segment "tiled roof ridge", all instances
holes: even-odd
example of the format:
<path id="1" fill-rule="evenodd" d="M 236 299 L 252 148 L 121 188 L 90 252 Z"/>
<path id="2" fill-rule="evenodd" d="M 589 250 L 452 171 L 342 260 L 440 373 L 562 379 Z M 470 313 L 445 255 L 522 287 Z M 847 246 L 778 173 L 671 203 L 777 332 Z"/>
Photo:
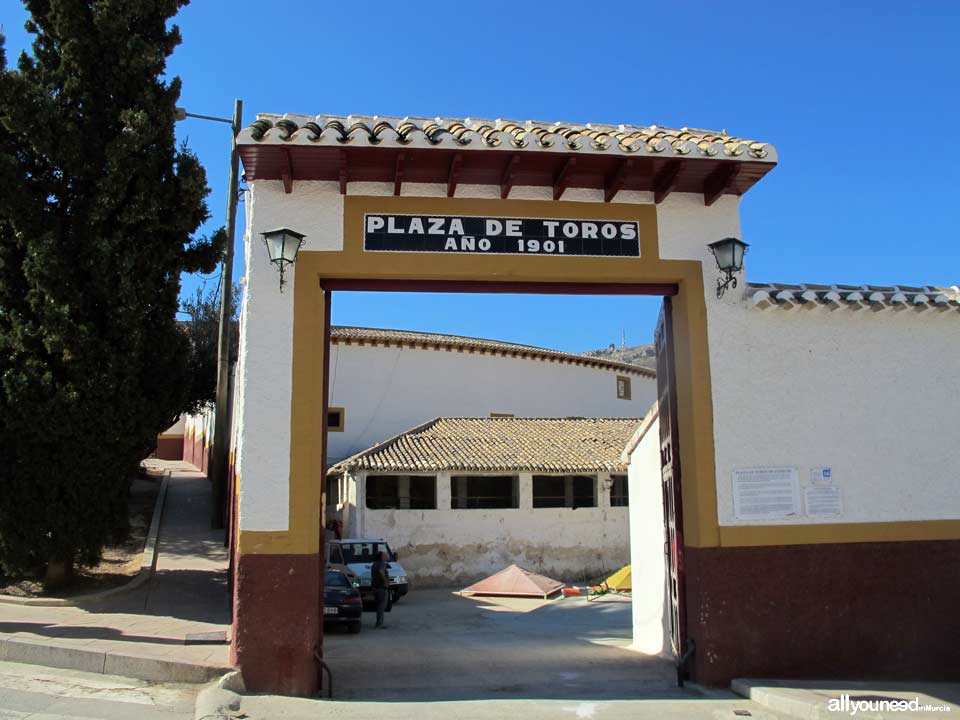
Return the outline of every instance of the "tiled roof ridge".
<path id="1" fill-rule="evenodd" d="M 433 419 L 415 428 L 405 431 L 402 435 L 407 435 L 419 430 L 426 429 L 429 425 L 434 424 L 438 421 L 449 421 L 453 420 L 462 421 L 479 421 L 492 423 L 500 421 L 522 422 L 527 421 L 546 422 L 640 422 L 645 418 L 639 417 L 609 416 L 521 416 L 517 415 L 511 416 L 480 416 L 474 415 L 452 416 L 444 415 Z"/>
<path id="2" fill-rule="evenodd" d="M 519 472 L 615 472 L 625 469 L 620 456 L 623 447 L 642 418 L 602 417 L 563 418 L 559 417 L 444 417 L 430 420 L 341 461 L 330 468 L 331 475 L 356 469 L 378 472 L 416 472 L 469 471 L 488 472 L 508 471 Z M 526 433 L 557 424 L 567 425 L 574 436 L 542 435 L 522 436 L 520 427 L 526 425 Z M 485 435 L 478 430 L 496 425 L 514 425 L 513 432 L 507 436 Z M 596 430 L 592 436 L 578 435 L 577 430 L 586 430 L 592 426 Z M 434 436 L 429 433 L 439 426 L 441 432 Z M 600 432 L 604 425 L 608 435 Z"/>
<path id="3" fill-rule="evenodd" d="M 433 341 L 438 345 L 453 347 L 463 346 L 496 352 L 524 352 L 541 359 L 563 361 L 574 364 L 605 367 L 651 378 L 656 378 L 655 370 L 643 366 L 605 358 L 506 341 L 413 330 L 356 326 L 331 325 L 331 342 L 355 341 L 364 343 L 393 342 L 415 346 Z M 353 330 L 356 334 L 350 335 Z"/>
<path id="4" fill-rule="evenodd" d="M 384 450 L 392 446 L 405 436 L 420 432 L 441 421 L 443 417 L 439 416 L 433 418 L 373 445 L 372 446 L 344 459 L 333 465 L 327 470 L 328 474 L 335 474 L 356 466 L 357 461 L 378 451 Z"/>
<path id="5" fill-rule="evenodd" d="M 725 130 L 713 131 L 689 127 L 675 128 L 623 124 L 542 122 L 529 120 L 396 116 L 274 114 L 261 113 L 251 125 L 242 131 L 239 142 L 341 146 L 354 145 L 485 150 L 576 152 L 745 160 L 777 163 L 777 153 L 773 146 L 767 143 L 731 136 Z"/>
<path id="6" fill-rule="evenodd" d="M 868 285 L 755 283 L 749 282 L 746 288 L 746 296 L 751 306 L 761 309 L 776 307 L 787 309 L 795 307 L 827 307 L 832 310 L 843 308 L 855 310 L 868 307 L 877 311 L 887 309 L 900 310 L 911 308 L 919 311 L 930 310 L 937 311 L 960 310 L 960 287 L 918 286 L 895 285 L 891 286 Z"/>
<path id="7" fill-rule="evenodd" d="M 553 352 L 565 352 L 547 348 L 508 341 L 497 340 L 492 338 L 488 338 L 469 336 L 452 335 L 452 334 L 418 330 L 350 325 L 331 325 L 331 331 L 340 330 L 366 330 L 379 332 L 405 334 L 425 335 L 438 338 L 449 338 L 466 339 L 499 344 L 515 346 L 521 348 L 536 350 L 547 350 Z M 577 355 L 574 353 L 564 353 L 571 354 Z"/>

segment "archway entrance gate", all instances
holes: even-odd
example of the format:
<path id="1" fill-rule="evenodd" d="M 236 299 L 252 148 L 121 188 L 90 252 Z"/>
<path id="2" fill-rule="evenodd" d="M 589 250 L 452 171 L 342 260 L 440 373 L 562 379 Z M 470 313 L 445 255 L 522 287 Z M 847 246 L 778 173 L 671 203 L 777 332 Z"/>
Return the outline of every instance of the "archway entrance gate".
<path id="1" fill-rule="evenodd" d="M 327 137 L 345 132 L 329 121 L 262 117 L 239 137 L 250 193 L 248 203 L 247 272 L 238 403 L 238 487 L 234 529 L 235 562 L 233 655 L 252 689 L 295 694 L 311 694 L 318 680 L 315 653 L 322 649 L 322 527 L 331 293 L 337 290 L 382 290 L 670 295 L 668 324 L 673 340 L 675 381 L 670 428 L 680 452 L 664 461 L 683 467 L 683 483 L 675 510 L 684 520 L 675 548 L 718 544 L 708 319 L 714 269 L 705 243 L 737 231 L 736 197 L 773 166 L 772 148 L 763 156 L 731 138 L 708 139 L 691 154 L 688 139 L 676 143 L 642 140 L 633 150 L 612 132 L 576 143 L 538 144 L 522 152 L 492 151 L 482 143 L 455 151 L 416 140 L 371 143 L 338 144 Z M 307 235 L 291 281 L 281 293 L 258 234 L 282 225 Z M 659 204 L 677 187 L 684 191 L 666 217 Z M 429 184 L 439 167 L 447 190 Z M 684 607 L 676 603 L 676 627 L 682 627 Z"/>

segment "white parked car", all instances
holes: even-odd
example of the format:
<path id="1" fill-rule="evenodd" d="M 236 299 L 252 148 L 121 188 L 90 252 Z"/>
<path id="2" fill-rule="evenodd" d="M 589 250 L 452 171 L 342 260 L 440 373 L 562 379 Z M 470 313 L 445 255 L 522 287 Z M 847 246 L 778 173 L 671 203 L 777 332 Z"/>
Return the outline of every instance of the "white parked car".
<path id="1" fill-rule="evenodd" d="M 346 538 L 330 541 L 328 566 L 332 568 L 345 568 L 357 580 L 359 589 L 365 600 L 373 599 L 373 590 L 371 584 L 371 566 L 381 552 L 387 552 L 391 600 L 394 604 L 408 592 L 408 584 L 407 573 L 398 561 L 397 556 L 390 548 L 387 542 L 381 538 Z"/>

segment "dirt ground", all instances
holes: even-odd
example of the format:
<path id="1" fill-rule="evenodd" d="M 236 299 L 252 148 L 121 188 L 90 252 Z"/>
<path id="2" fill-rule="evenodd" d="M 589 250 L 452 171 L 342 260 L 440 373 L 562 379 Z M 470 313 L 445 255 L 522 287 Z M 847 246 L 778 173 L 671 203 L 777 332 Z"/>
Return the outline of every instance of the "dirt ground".
<path id="1" fill-rule="evenodd" d="M 140 571 L 143 552 L 157 496 L 163 477 L 148 476 L 135 478 L 132 483 L 129 501 L 130 535 L 123 543 L 105 547 L 100 564 L 90 567 L 78 566 L 75 571 L 75 578 L 70 585 L 52 593 L 44 593 L 41 578 L 0 578 L 0 594 L 22 597 L 68 597 L 102 591 L 124 584 Z"/>
<path id="2" fill-rule="evenodd" d="M 374 630 L 374 613 L 364 612 L 362 633 L 354 636 L 333 625 L 325 629 L 324 658 L 333 671 L 334 699 L 358 701 L 430 701 L 529 698 L 592 700 L 673 697 L 677 692 L 672 661 L 649 657 L 627 649 L 631 641 L 631 608 L 629 598 L 610 595 L 587 602 L 584 597 L 553 600 L 461 597 L 450 590 L 412 590 L 386 616 L 387 630 Z"/>

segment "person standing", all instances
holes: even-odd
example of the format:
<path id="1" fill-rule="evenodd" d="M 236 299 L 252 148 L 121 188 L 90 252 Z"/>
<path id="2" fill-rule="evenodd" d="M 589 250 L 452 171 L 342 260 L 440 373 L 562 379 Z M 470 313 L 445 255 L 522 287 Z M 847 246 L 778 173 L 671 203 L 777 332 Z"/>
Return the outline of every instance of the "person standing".
<path id="1" fill-rule="evenodd" d="M 381 551 L 377 560 L 371 566 L 371 586 L 374 591 L 376 603 L 376 622 L 375 627 L 381 629 L 385 629 L 384 620 L 384 613 L 387 607 L 389 588 L 388 558 L 386 552 Z"/>

